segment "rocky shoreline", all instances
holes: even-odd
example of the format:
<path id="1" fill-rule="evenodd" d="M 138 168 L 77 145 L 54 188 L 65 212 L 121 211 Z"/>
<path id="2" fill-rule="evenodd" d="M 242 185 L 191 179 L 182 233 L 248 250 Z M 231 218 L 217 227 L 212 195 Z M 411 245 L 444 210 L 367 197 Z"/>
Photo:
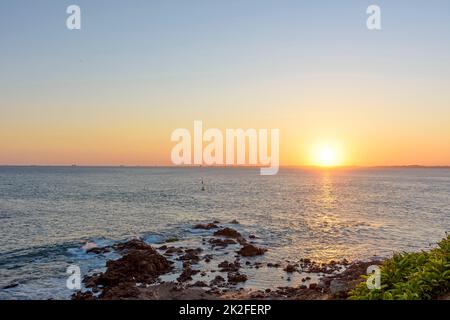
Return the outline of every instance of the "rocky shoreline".
<path id="1" fill-rule="evenodd" d="M 233 228 L 220 225 L 218 221 L 210 223 L 193 225 L 193 229 L 213 231 L 211 236 L 201 237 L 202 245 L 210 247 L 208 251 L 201 248 L 190 248 L 174 245 L 176 241 L 154 247 L 137 238 L 107 247 L 92 247 L 87 249 L 88 254 L 103 254 L 113 251 L 120 254 L 122 258 L 107 261 L 105 271 L 85 276 L 83 280 L 84 289 L 71 296 L 73 300 L 161 299 L 165 300 L 232 299 L 297 299 L 318 300 L 346 298 L 348 291 L 354 288 L 362 280 L 361 275 L 366 274 L 367 266 L 382 263 L 378 260 L 365 262 L 331 261 L 327 263 L 318 263 L 305 258 L 295 262 L 288 261 L 263 263 L 257 259 L 271 249 L 255 243 L 256 236 L 249 234 L 247 238 Z M 245 270 L 252 270 L 257 273 L 261 268 L 282 270 L 288 277 L 297 273 L 312 275 L 303 277 L 299 285 L 268 288 L 261 290 L 247 289 L 241 285 L 250 280 Z M 217 259 L 215 252 L 221 252 L 227 259 Z M 230 224 L 239 224 L 234 219 Z"/>

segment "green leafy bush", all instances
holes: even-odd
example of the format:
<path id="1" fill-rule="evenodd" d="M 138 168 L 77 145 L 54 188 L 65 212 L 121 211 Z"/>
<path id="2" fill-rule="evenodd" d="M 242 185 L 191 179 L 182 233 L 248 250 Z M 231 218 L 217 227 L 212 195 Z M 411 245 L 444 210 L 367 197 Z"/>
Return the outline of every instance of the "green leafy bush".
<path id="1" fill-rule="evenodd" d="M 377 289 L 369 290 L 365 281 L 361 283 L 353 290 L 349 294 L 349 299 L 360 300 L 416 300 L 433 299 L 449 292 L 450 292 L 450 236 L 448 233 L 446 237 L 438 243 L 438 247 L 427 252 L 407 253 L 403 253 L 395 254 L 392 258 L 385 260 L 381 266 L 381 289 Z"/>

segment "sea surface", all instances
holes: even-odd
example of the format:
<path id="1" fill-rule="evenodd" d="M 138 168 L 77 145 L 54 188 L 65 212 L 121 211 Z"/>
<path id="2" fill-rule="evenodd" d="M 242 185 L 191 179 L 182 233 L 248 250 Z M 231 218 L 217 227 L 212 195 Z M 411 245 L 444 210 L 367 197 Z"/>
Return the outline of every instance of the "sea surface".
<path id="1" fill-rule="evenodd" d="M 450 169 L 365 169 L 323 170 L 284 168 L 275 176 L 259 176 L 259 169 L 195 168 L 98 168 L 76 167 L 0 167 L 0 299 L 68 299 L 73 292 L 66 288 L 66 268 L 72 264 L 80 266 L 83 275 L 104 268 L 106 260 L 118 258 L 114 252 L 103 255 L 87 254 L 83 247 L 87 242 L 102 246 L 140 236 L 150 244 L 164 243 L 166 239 L 176 238 L 184 245 L 197 246 L 206 231 L 192 229 L 194 223 L 218 220 L 225 225 L 235 218 L 240 224 L 231 226 L 246 235 L 255 234 L 259 244 L 270 249 L 263 259 L 273 262 L 309 258 L 319 262 L 344 259 L 352 261 L 391 256 L 392 252 L 425 250 L 435 245 L 450 229 Z M 285 279 L 282 274 L 261 270 L 258 275 L 250 273 L 245 287 L 258 288 L 280 285 L 296 279 Z"/>

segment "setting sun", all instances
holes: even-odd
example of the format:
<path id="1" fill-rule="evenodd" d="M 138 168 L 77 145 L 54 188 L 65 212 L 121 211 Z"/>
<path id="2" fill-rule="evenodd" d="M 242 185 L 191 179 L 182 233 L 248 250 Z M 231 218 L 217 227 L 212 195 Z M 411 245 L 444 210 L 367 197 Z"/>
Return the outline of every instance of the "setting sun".
<path id="1" fill-rule="evenodd" d="M 328 167 L 341 165 L 342 161 L 342 157 L 341 152 L 338 147 L 333 146 L 329 145 L 317 145 L 313 150 L 312 157 L 312 161 L 314 165 L 324 167 Z"/>

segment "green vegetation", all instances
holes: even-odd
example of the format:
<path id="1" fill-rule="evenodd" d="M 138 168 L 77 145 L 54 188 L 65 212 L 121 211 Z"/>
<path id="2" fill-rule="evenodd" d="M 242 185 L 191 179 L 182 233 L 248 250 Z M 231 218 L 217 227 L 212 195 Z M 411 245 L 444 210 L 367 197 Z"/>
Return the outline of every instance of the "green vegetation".
<path id="1" fill-rule="evenodd" d="M 395 254 L 393 257 L 383 262 L 381 266 L 381 289 L 368 290 L 365 282 L 360 283 L 355 289 L 350 292 L 349 299 L 360 300 L 411 300 L 434 299 L 450 292 L 450 234 L 438 243 L 438 247 L 428 252 L 408 253 Z"/>
<path id="2" fill-rule="evenodd" d="M 170 237 L 166 239 L 165 242 L 166 243 L 176 242 L 180 240 L 176 237 Z"/>

